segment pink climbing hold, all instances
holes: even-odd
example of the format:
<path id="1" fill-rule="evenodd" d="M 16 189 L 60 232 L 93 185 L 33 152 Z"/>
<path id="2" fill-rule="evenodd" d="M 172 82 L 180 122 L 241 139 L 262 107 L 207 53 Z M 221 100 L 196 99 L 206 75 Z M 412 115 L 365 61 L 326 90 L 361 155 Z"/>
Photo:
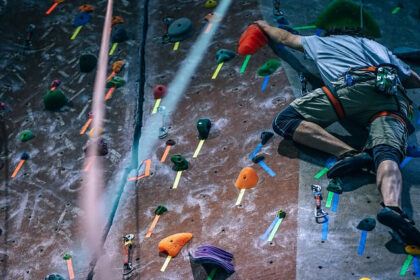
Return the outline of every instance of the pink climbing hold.
<path id="1" fill-rule="evenodd" d="M 166 86 L 162 85 L 157 85 L 154 89 L 153 93 L 154 95 L 154 99 L 158 99 L 162 98 L 166 95 L 167 91 L 167 90 Z"/>
<path id="2" fill-rule="evenodd" d="M 61 80 L 55 79 L 57 80 L 53 80 L 50 86 L 52 88 L 56 88 L 61 84 Z"/>

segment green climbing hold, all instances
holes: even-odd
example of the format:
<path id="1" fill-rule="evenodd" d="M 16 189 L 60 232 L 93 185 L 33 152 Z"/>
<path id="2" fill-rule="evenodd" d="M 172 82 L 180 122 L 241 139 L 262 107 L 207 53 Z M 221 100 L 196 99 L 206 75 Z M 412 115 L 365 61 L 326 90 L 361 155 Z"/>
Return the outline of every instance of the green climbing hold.
<path id="1" fill-rule="evenodd" d="M 213 8 L 217 6 L 217 1 L 213 0 L 207 0 L 205 3 L 205 7 L 208 8 Z"/>
<path id="2" fill-rule="evenodd" d="M 346 0 L 334 0 L 323 10 L 316 20 L 315 24 L 318 28 L 326 30 L 327 32 L 335 29 L 342 28 L 360 28 L 360 6 L 353 2 Z M 363 27 L 362 32 L 371 37 L 376 38 L 381 37 L 380 29 L 374 18 L 363 8 Z"/>
<path id="3" fill-rule="evenodd" d="M 113 87 L 117 88 L 121 87 L 125 85 L 125 80 L 117 76 L 113 76 L 111 79 L 107 80 L 106 87 L 109 88 Z"/>
<path id="4" fill-rule="evenodd" d="M 45 276 L 45 280 L 65 280 L 65 278 L 58 274 L 51 274 L 46 277 Z"/>
<path id="5" fill-rule="evenodd" d="M 374 229 L 376 225 L 376 220 L 372 218 L 363 218 L 359 223 L 357 227 L 357 229 L 366 231 L 370 231 Z"/>
<path id="6" fill-rule="evenodd" d="M 262 66 L 258 69 L 257 74 L 260 76 L 266 76 L 270 75 L 276 71 L 280 66 L 281 65 L 280 61 L 279 61 L 275 59 L 270 59 Z"/>
<path id="7" fill-rule="evenodd" d="M 189 165 L 187 160 L 183 157 L 180 155 L 173 155 L 172 157 L 171 155 L 171 160 L 174 164 L 174 166 L 172 168 L 173 170 L 178 171 L 182 171 L 187 170 Z"/>
<path id="8" fill-rule="evenodd" d="M 90 72 L 95 68 L 97 63 L 97 57 L 91 54 L 83 54 L 82 56 L 81 54 L 79 61 L 80 67 L 80 71 L 84 73 L 86 73 Z"/>
<path id="9" fill-rule="evenodd" d="M 25 142 L 30 140 L 34 138 L 35 136 L 32 131 L 28 130 L 25 130 L 21 132 L 18 137 L 19 137 L 19 138 L 21 142 Z"/>
<path id="10" fill-rule="evenodd" d="M 190 19 L 183 17 L 185 18 L 180 18 L 176 20 L 171 23 L 168 29 L 168 35 L 170 42 L 176 42 L 184 40 L 190 37 L 194 34 L 194 31 L 192 27 L 192 23 Z"/>
<path id="11" fill-rule="evenodd" d="M 63 257 L 64 260 L 67 260 L 72 258 L 73 257 L 69 254 L 65 254 Z"/>
<path id="12" fill-rule="evenodd" d="M 278 212 L 278 217 L 281 218 L 285 218 L 286 214 L 286 212 L 280 209 Z"/>
<path id="13" fill-rule="evenodd" d="M 337 179 L 332 179 L 329 183 L 327 187 L 327 190 L 334 193 L 341 194 L 343 193 L 343 190 L 341 186 L 341 180 Z"/>
<path id="14" fill-rule="evenodd" d="M 161 215 L 167 211 L 167 208 L 165 206 L 159 205 L 156 209 L 154 213 L 157 215 Z"/>
<path id="15" fill-rule="evenodd" d="M 49 110 L 53 111 L 58 110 L 62 107 L 68 103 L 67 98 L 60 90 L 56 89 L 55 90 L 49 91 L 46 94 L 43 99 L 43 102 L 46 109 Z"/>
<path id="16" fill-rule="evenodd" d="M 230 60 L 234 58 L 236 55 L 236 53 L 230 50 L 226 49 L 221 49 L 216 52 L 217 59 L 217 63 L 225 62 Z"/>
<path id="17" fill-rule="evenodd" d="M 199 119 L 197 122 L 197 127 L 199 134 L 199 139 L 207 139 L 210 131 L 211 125 L 211 121 L 208 119 Z"/>

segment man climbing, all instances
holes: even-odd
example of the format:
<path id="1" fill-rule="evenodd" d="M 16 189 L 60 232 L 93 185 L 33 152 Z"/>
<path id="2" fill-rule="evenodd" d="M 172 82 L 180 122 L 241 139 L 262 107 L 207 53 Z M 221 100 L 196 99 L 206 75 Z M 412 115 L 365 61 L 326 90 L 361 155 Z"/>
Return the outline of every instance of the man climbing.
<path id="1" fill-rule="evenodd" d="M 317 67 L 326 86 L 318 89 L 294 101 L 273 120 L 274 131 L 285 138 L 315 149 L 331 154 L 339 159 L 326 175 L 330 178 L 336 178 L 368 168 L 376 171 L 376 183 L 383 197 L 382 209 L 377 214 L 378 221 L 396 231 L 405 243 L 412 245 L 420 245 L 420 233 L 414 226 L 414 222 L 400 209 L 401 201 L 402 181 L 399 164 L 405 156 L 407 135 L 414 130 L 408 118 L 411 108 L 411 101 L 405 93 L 405 88 L 420 88 L 420 77 L 403 62 L 397 58 L 384 46 L 366 38 L 342 35 L 324 37 L 295 35 L 283 29 L 273 27 L 264 21 L 256 21 L 262 30 L 275 42 L 303 52 L 316 63 Z M 324 128 L 341 119 L 348 119 L 369 128 L 369 135 L 363 151 L 358 151 L 329 133 Z"/>

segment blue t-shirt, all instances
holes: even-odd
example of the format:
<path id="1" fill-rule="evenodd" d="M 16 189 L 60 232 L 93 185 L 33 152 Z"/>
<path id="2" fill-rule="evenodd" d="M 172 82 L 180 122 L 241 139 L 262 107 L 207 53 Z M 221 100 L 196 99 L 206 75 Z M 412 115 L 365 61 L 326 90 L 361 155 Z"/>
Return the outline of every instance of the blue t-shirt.
<path id="1" fill-rule="evenodd" d="M 315 62 L 325 84 L 331 89 L 333 89 L 333 83 L 351 68 L 370 66 L 376 66 L 383 63 L 389 63 L 395 65 L 399 70 L 399 76 L 402 81 L 406 79 L 411 75 L 411 71 L 410 67 L 399 59 L 389 50 L 384 46 L 374 41 L 369 39 L 344 35 L 334 35 L 329 37 L 309 36 L 302 36 L 302 44 L 306 55 Z"/>

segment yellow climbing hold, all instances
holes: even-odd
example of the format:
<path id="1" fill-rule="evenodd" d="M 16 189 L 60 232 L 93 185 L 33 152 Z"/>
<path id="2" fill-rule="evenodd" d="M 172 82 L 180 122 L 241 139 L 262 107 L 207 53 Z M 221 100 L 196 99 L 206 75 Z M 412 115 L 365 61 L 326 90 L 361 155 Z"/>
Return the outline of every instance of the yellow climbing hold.
<path id="1" fill-rule="evenodd" d="M 405 247 L 406 254 L 407 253 L 413 255 L 420 255 L 420 247 L 415 245 L 409 245 Z"/>
<path id="2" fill-rule="evenodd" d="M 372 280 L 370 278 L 362 277 L 364 278 L 360 278 L 360 280 Z"/>
<path id="3" fill-rule="evenodd" d="M 207 0 L 205 4 L 205 7 L 208 8 L 213 8 L 217 6 L 217 1 L 213 0 Z"/>

